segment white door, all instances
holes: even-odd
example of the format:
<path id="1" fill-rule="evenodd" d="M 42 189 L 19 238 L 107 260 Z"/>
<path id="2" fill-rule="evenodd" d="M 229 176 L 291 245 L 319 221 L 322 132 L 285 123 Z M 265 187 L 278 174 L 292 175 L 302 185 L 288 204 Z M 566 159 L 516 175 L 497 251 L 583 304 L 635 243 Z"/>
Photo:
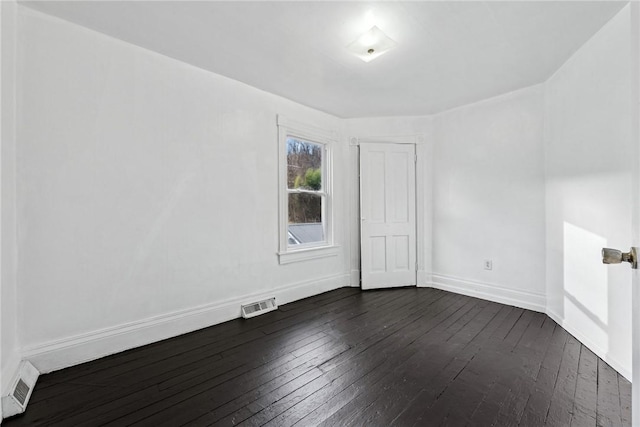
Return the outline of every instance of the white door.
<path id="1" fill-rule="evenodd" d="M 631 2 L 632 28 L 632 77 L 635 81 L 632 96 L 632 134 L 636 145 L 635 156 L 633 163 L 633 178 L 636 184 L 633 188 L 632 201 L 632 245 L 640 247 L 640 160 L 637 156 L 640 152 L 640 32 L 640 7 L 637 2 Z M 640 426 L 640 270 L 636 269 L 632 271 L 632 426 Z"/>
<path id="2" fill-rule="evenodd" d="M 632 426 L 640 426 L 640 270 L 634 269 L 632 275 L 632 352 L 633 350 L 632 359 Z M 636 206 L 636 214 L 638 213 L 637 206 L 638 208 L 640 198 L 636 191 L 634 202 Z M 636 245 L 638 245 L 638 239 L 635 240 Z M 635 221 L 639 220 L 636 215 Z"/>
<path id="3" fill-rule="evenodd" d="M 383 288 L 416 285 L 416 194 L 415 171 L 415 144 L 366 143 L 360 146 L 361 240 L 362 289 Z"/>

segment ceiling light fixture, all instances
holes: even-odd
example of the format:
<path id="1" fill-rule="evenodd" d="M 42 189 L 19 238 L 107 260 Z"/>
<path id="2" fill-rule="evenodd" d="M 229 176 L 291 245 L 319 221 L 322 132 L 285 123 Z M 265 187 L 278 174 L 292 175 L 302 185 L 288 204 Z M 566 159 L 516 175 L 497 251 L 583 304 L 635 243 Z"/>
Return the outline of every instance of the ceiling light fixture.
<path id="1" fill-rule="evenodd" d="M 348 46 L 346 47 L 358 57 L 364 61 L 368 62 L 382 55 L 395 47 L 397 43 L 391 39 L 376 26 L 374 26 L 362 35 Z"/>

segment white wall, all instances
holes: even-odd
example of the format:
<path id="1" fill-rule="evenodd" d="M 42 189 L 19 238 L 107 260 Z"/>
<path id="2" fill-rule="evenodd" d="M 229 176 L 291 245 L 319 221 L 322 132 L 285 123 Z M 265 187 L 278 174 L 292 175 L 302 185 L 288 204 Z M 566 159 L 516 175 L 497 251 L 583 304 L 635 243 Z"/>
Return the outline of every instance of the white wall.
<path id="1" fill-rule="evenodd" d="M 633 1 L 630 5 L 631 63 L 631 120 L 632 124 L 631 135 L 633 149 L 632 182 L 631 188 L 632 194 L 632 245 L 640 248 L 640 4 Z M 631 334 L 632 347 L 631 366 L 640 366 L 640 272 L 636 269 L 631 272 L 632 277 L 631 286 L 632 299 L 631 308 L 632 329 Z M 640 393 L 632 393 L 632 414 L 640 415 Z M 640 369 L 632 369 L 631 383 L 640 384 Z"/>
<path id="2" fill-rule="evenodd" d="M 627 250 L 631 245 L 632 155 L 634 149 L 630 131 L 631 111 L 630 13 L 627 6 L 567 61 L 545 85 L 545 137 L 547 249 L 547 297 L 549 314 L 584 343 L 629 379 L 631 370 L 631 307 L 630 270 L 627 265 L 605 266 L 601 264 L 600 249 L 605 246 Z"/>
<path id="3" fill-rule="evenodd" d="M 1 53 L 0 86 L 2 103 L 0 107 L 1 146 L 0 157 L 0 193 L 1 213 L 0 232 L 1 236 L 0 261 L 0 392 L 5 395 L 16 372 L 20 359 L 20 353 L 17 326 L 17 280 L 16 271 L 17 253 L 16 230 L 16 131 L 15 122 L 16 118 L 15 97 L 16 83 L 15 79 L 16 31 L 16 4 L 12 1 L 0 2 Z"/>
<path id="4" fill-rule="evenodd" d="M 21 7 L 19 19 L 20 74 L 18 171 L 19 221 L 20 335 L 26 355 L 45 371 L 235 317 L 242 302 L 276 294 L 279 304 L 349 284 L 349 240 L 346 228 L 348 189 L 336 184 L 334 193 L 335 241 L 342 248 L 337 256 L 285 265 L 278 264 L 278 213 L 277 114 L 312 125 L 340 130 L 341 120 L 259 90 L 83 28 Z M 347 142 L 334 148 L 334 179 L 338 184 L 346 179 Z"/>
<path id="5" fill-rule="evenodd" d="M 538 85 L 436 115 L 434 119 L 435 138 L 434 163 L 433 278 L 434 286 L 540 311 L 545 311 L 544 257 L 544 172 L 542 139 L 543 109 L 542 87 Z M 492 260 L 492 270 L 484 270 L 484 260 Z"/>

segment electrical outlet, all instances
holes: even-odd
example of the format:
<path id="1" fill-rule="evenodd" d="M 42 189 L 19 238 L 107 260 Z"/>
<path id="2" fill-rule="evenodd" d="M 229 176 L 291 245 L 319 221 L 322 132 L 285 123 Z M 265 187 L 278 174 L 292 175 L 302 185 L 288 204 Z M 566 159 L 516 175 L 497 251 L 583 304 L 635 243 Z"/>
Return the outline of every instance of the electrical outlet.
<path id="1" fill-rule="evenodd" d="M 487 270 L 492 270 L 492 260 L 485 260 L 484 263 L 484 269 Z"/>

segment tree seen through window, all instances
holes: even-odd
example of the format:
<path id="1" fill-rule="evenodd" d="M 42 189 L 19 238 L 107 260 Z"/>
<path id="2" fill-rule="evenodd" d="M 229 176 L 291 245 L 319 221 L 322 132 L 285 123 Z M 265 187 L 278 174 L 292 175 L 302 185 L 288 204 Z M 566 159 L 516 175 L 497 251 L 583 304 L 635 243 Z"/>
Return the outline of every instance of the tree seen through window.
<path id="1" fill-rule="evenodd" d="M 288 203 L 289 243 L 294 244 L 310 243 L 324 240 L 323 223 L 323 199 L 325 195 L 323 191 L 323 153 L 324 149 L 322 145 L 291 137 L 286 139 L 287 147 L 287 179 Z"/>

